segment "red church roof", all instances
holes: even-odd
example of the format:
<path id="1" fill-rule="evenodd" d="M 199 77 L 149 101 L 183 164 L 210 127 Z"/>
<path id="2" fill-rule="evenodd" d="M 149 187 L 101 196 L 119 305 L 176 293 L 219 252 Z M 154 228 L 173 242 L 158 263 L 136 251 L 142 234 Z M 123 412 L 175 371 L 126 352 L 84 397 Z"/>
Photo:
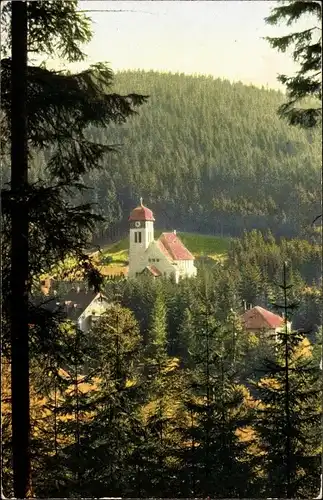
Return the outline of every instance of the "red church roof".
<path id="1" fill-rule="evenodd" d="M 246 311 L 242 316 L 242 320 L 246 329 L 249 330 L 273 329 L 280 328 L 284 323 L 284 319 L 280 316 L 273 313 L 259 306 L 256 306 L 251 309 Z"/>
<path id="2" fill-rule="evenodd" d="M 159 247 L 167 257 L 173 260 L 194 260 L 194 256 L 189 252 L 180 239 L 176 234 L 177 233 L 171 232 L 173 233 L 162 233 L 158 241 Z"/>
<path id="3" fill-rule="evenodd" d="M 151 265 L 145 267 L 145 270 L 148 270 L 153 276 L 158 277 L 162 275 L 162 274 L 155 266 Z"/>
<path id="4" fill-rule="evenodd" d="M 154 221 L 153 212 L 142 204 L 142 197 L 140 200 L 140 205 L 134 209 L 132 211 L 128 219 L 130 221 Z"/>

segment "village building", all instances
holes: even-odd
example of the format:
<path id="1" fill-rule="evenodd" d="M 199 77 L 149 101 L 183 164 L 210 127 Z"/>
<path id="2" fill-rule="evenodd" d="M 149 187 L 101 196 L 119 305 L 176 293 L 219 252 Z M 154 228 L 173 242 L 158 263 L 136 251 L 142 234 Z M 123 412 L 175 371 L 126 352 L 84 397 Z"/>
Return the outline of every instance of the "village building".
<path id="1" fill-rule="evenodd" d="M 139 206 L 133 209 L 128 219 L 130 224 L 129 235 L 129 266 L 128 277 L 132 278 L 144 273 L 156 277 L 163 277 L 173 278 L 177 284 L 180 278 L 190 278 L 196 276 L 197 270 L 194 264 L 195 259 L 179 238 L 175 231 L 162 233 L 156 241 L 154 237 L 154 220 L 153 212 L 142 204 L 142 198 Z"/>
<path id="2" fill-rule="evenodd" d="M 265 309 L 260 306 L 255 306 L 245 311 L 241 318 L 242 325 L 247 332 L 258 334 L 263 334 L 274 339 L 277 339 L 277 334 L 285 330 L 286 326 L 285 320 L 284 318 Z M 287 328 L 289 332 L 291 329 L 291 322 L 287 321 Z"/>
<path id="3" fill-rule="evenodd" d="M 102 293 L 98 293 L 81 287 L 72 288 L 64 298 L 61 304 L 63 306 L 66 317 L 77 324 L 81 331 L 86 333 L 90 330 L 101 315 L 105 313 L 112 304 Z"/>
<path id="4" fill-rule="evenodd" d="M 40 308 L 45 312 L 58 314 L 62 320 L 69 320 L 78 325 L 79 329 L 85 333 L 89 331 L 102 314 L 104 314 L 112 304 L 105 295 L 93 291 L 79 285 L 74 285 L 69 289 L 67 293 L 63 295 L 59 298 L 55 291 L 51 297 L 48 293 L 46 298 L 39 297 L 31 301 L 34 308 Z"/>

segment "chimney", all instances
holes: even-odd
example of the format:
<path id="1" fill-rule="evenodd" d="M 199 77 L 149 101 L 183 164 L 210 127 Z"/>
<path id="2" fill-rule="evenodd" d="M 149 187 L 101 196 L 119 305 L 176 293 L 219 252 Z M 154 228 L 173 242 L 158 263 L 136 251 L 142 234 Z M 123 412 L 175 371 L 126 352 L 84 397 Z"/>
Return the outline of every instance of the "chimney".
<path id="1" fill-rule="evenodd" d="M 176 229 L 174 229 L 173 232 L 176 237 Z"/>
<path id="2" fill-rule="evenodd" d="M 243 308 L 245 312 L 247 309 L 247 304 L 245 300 L 243 300 Z"/>
<path id="3" fill-rule="evenodd" d="M 80 293 L 80 289 L 81 289 L 79 285 L 76 287 L 76 292 L 79 293 Z"/>

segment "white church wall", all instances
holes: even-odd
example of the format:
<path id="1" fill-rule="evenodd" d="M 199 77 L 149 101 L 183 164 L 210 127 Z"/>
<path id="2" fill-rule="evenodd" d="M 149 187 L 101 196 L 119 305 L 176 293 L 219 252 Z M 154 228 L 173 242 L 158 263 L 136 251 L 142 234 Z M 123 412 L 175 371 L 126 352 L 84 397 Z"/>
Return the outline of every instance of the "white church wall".
<path id="1" fill-rule="evenodd" d="M 153 265 L 160 271 L 163 276 L 170 276 L 173 271 L 174 273 L 174 267 L 172 263 L 167 258 L 158 246 L 157 242 L 153 242 L 149 247 L 145 253 L 145 263 L 144 267 L 151 265 Z"/>
<path id="2" fill-rule="evenodd" d="M 145 259 L 145 253 L 147 249 L 153 241 L 154 237 L 154 226 L 152 221 L 144 221 L 144 227 L 138 228 L 130 228 L 129 239 L 129 267 L 128 276 L 131 277 L 135 276 L 137 272 L 139 272 L 146 266 L 144 265 Z"/>
<path id="3" fill-rule="evenodd" d="M 179 260 L 177 261 L 176 261 L 181 276 L 191 277 L 196 275 L 197 271 L 196 267 L 194 265 L 194 260 Z"/>
<path id="4" fill-rule="evenodd" d="M 163 276 L 174 277 L 176 282 L 182 277 L 191 277 L 196 275 L 197 271 L 194 265 L 194 260 L 186 260 L 174 261 L 166 256 L 160 248 L 158 244 L 154 239 L 154 225 L 153 221 L 136 221 L 133 217 L 129 234 L 129 264 L 128 277 L 133 278 L 143 271 L 148 265 L 154 265 L 160 272 Z"/>

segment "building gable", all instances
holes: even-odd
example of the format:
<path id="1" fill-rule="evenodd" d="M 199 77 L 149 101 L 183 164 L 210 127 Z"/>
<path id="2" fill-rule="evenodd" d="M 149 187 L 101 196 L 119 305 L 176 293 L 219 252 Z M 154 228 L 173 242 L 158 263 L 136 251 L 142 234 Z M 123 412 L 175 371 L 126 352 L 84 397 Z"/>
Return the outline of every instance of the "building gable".
<path id="1" fill-rule="evenodd" d="M 166 252 L 170 255 L 172 259 L 177 261 L 188 260 L 195 260 L 194 256 L 189 251 L 177 235 L 175 231 L 171 233 L 162 233 L 159 239 L 159 244 L 163 246 L 166 250 Z"/>
<path id="2" fill-rule="evenodd" d="M 147 262 L 147 264 L 156 264 L 158 268 L 158 262 L 163 262 L 172 263 L 173 261 L 172 257 L 171 256 L 164 247 L 160 244 L 159 240 L 152 242 L 147 249 L 144 255 L 145 262 Z"/>
<path id="3" fill-rule="evenodd" d="M 111 304 L 106 297 L 99 293 L 94 297 L 94 298 L 88 305 L 80 315 L 78 319 L 82 319 L 92 315 L 96 316 L 100 316 L 102 314 L 106 311 L 108 307 L 111 307 Z"/>
<path id="4" fill-rule="evenodd" d="M 242 316 L 242 321 L 244 325 L 247 330 L 277 329 L 282 327 L 284 323 L 284 319 L 278 315 L 271 312 L 259 306 L 256 306 L 251 309 L 247 310 Z"/>

